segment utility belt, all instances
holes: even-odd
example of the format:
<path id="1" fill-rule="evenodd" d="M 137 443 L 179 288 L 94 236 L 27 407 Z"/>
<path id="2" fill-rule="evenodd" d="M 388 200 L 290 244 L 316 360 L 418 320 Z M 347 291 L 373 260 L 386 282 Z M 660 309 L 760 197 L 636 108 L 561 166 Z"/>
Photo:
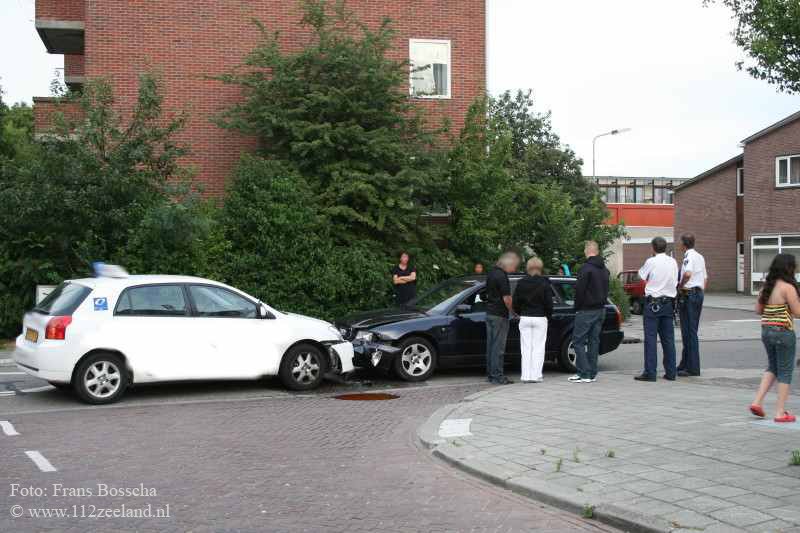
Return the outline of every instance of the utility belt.
<path id="1" fill-rule="evenodd" d="M 703 293 L 703 289 L 700 287 L 694 287 L 690 288 L 681 288 L 680 291 L 687 294 L 690 293 Z"/>
<path id="2" fill-rule="evenodd" d="M 645 303 L 650 309 L 653 314 L 658 313 L 665 305 L 674 303 L 675 298 L 663 296 L 661 297 L 645 296 Z"/>

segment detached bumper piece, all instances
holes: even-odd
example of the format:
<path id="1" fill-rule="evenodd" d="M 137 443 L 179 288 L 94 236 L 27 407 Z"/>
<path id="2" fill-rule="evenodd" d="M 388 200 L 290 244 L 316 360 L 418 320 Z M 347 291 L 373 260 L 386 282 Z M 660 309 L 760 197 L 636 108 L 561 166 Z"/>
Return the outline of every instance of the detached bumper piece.
<path id="1" fill-rule="evenodd" d="M 387 344 L 361 341 L 355 341 L 353 344 L 354 355 L 353 360 L 353 366 L 364 368 L 374 368 L 388 371 L 391 367 L 395 357 L 400 351 L 400 349 Z"/>

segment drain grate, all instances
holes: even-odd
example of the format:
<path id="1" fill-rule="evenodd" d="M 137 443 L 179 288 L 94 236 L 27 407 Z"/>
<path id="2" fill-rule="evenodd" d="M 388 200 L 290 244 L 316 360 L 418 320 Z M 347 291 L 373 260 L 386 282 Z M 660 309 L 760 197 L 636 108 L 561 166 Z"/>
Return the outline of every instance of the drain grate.
<path id="1" fill-rule="evenodd" d="M 334 399 L 354 401 L 375 401 L 392 400 L 399 397 L 395 395 L 386 393 L 353 393 L 349 394 L 346 394 L 335 396 Z"/>

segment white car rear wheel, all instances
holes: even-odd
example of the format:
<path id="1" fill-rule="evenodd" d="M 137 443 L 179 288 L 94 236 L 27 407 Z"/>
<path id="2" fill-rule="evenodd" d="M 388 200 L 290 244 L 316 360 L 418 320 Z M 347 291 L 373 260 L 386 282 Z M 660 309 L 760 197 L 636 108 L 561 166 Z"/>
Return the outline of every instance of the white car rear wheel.
<path id="1" fill-rule="evenodd" d="M 87 403 L 96 404 L 103 404 L 116 402 L 122 395 L 130 382 L 122 358 L 115 354 L 100 352 L 91 355 L 82 361 L 75 372 L 73 383 L 73 387 L 80 398 Z"/>

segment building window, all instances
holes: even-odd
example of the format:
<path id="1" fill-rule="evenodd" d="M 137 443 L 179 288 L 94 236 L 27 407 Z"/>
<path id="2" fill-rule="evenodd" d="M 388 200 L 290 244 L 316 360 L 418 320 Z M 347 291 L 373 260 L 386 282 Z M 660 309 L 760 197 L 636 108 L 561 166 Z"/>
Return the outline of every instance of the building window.
<path id="1" fill-rule="evenodd" d="M 776 186 L 780 187 L 795 186 L 800 185 L 800 155 L 795 155 L 791 156 L 784 156 L 776 158 Z"/>
<path id="2" fill-rule="evenodd" d="M 411 39 L 409 43 L 410 65 L 411 70 L 410 79 L 410 94 L 415 97 L 422 98 L 451 98 L 451 42 L 444 40 L 431 40 Z"/>
<path id="3" fill-rule="evenodd" d="M 775 256 L 780 253 L 788 253 L 800 258 L 800 235 L 779 235 L 777 236 L 755 236 L 752 238 L 751 261 L 751 290 L 753 294 L 757 294 L 761 289 L 766 278 L 771 263 Z M 800 280 L 800 274 L 797 274 L 798 280 Z"/>
<path id="4" fill-rule="evenodd" d="M 737 196 L 744 196 L 744 168 L 740 167 L 736 169 L 737 187 Z"/>

